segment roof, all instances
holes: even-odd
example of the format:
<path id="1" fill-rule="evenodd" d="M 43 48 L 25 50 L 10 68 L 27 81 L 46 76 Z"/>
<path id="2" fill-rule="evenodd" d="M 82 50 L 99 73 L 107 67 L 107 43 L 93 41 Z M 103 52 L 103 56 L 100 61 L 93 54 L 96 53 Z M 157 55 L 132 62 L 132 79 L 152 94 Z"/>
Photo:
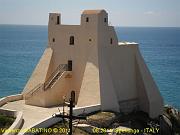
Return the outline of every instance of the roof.
<path id="1" fill-rule="evenodd" d="M 99 14 L 103 12 L 107 13 L 106 12 L 106 11 L 102 9 L 100 10 L 84 10 L 82 14 Z"/>
<path id="2" fill-rule="evenodd" d="M 138 45 L 138 43 L 132 42 L 118 42 L 118 45 Z"/>

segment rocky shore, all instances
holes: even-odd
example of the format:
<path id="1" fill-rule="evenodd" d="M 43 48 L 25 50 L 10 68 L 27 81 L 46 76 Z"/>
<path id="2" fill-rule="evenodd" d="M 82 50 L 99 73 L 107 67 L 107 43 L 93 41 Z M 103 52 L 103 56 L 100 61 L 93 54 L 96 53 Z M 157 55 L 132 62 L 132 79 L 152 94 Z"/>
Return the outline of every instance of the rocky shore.
<path id="1" fill-rule="evenodd" d="M 178 135 L 180 135 L 180 111 L 177 109 L 171 106 L 167 105 L 164 108 L 163 118 L 162 121 L 163 123 L 162 123 L 164 134 L 167 133 L 165 134 L 170 133 L 167 135 L 172 135 L 170 134 L 175 135 L 173 134 Z M 164 122 L 166 124 L 163 124 Z"/>

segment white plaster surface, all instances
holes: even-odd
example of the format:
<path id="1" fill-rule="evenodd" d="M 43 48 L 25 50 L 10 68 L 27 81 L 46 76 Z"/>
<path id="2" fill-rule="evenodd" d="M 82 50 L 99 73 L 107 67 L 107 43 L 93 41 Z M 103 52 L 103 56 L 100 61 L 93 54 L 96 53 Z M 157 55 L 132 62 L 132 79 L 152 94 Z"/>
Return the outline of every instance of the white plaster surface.
<path id="1" fill-rule="evenodd" d="M 23 112 L 24 124 L 22 128 L 23 129 L 24 129 L 48 117 L 53 115 L 53 114 L 58 112 L 58 107 L 46 108 L 34 106 L 28 105 L 26 105 L 24 100 L 20 100 L 18 101 L 10 102 L 2 106 L 1 108 L 14 110 L 18 111 L 22 111 Z M 60 108 L 62 111 L 61 107 Z"/>
<path id="2" fill-rule="evenodd" d="M 70 59 L 72 62 L 72 73 L 71 78 L 63 77 L 54 81 L 58 81 L 51 88 L 46 91 L 42 91 L 28 99 L 25 104 L 28 104 L 47 107 L 56 105 L 63 101 L 63 96 L 69 97 L 71 91 L 74 90 L 76 93 L 76 102 L 78 107 L 87 106 L 97 104 L 101 104 L 101 110 L 108 110 L 127 113 L 138 109 L 148 113 L 150 117 L 154 118 L 161 114 L 162 114 L 163 100 L 147 66 L 139 50 L 138 44 L 133 42 L 118 42 L 118 40 L 114 27 L 108 25 L 108 13 L 104 10 L 85 10 L 81 16 L 81 25 L 67 25 L 61 24 L 61 14 L 57 13 L 50 13 L 49 17 L 48 32 L 48 48 L 43 55 L 29 80 L 29 84 L 26 85 L 27 91 L 31 91 L 31 88 L 35 87 L 37 83 L 43 83 L 60 64 L 67 64 Z M 74 36 L 74 45 L 70 45 L 70 37 Z M 60 19 L 58 24 L 56 19 Z M 25 95 L 24 91 L 22 94 Z"/>
<path id="3" fill-rule="evenodd" d="M 21 128 L 23 121 L 23 113 L 20 111 L 11 110 L 7 109 L 0 108 L 0 114 L 6 115 L 7 116 L 11 116 L 16 118 L 12 125 L 10 126 L 8 130 L 11 131 Z M 13 132 L 6 132 L 2 135 L 14 135 L 17 133 Z"/>

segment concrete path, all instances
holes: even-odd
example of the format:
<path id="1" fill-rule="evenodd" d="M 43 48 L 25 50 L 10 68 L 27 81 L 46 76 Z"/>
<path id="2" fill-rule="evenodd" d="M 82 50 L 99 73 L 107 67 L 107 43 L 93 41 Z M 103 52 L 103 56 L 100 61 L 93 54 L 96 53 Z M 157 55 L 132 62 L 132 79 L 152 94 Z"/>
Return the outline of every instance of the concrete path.
<path id="1" fill-rule="evenodd" d="M 23 114 L 24 124 L 22 128 L 23 129 L 25 129 L 34 124 L 40 121 L 41 121 L 46 118 L 53 115 L 55 113 L 59 112 L 58 109 L 59 108 L 62 112 L 62 107 L 57 107 L 47 108 L 39 107 L 28 105 L 26 105 L 24 100 L 20 100 L 18 101 L 10 102 L 6 104 L 1 107 L 0 108 L 15 110 L 19 111 L 23 111 Z M 66 107 L 65 109 L 67 109 Z"/>

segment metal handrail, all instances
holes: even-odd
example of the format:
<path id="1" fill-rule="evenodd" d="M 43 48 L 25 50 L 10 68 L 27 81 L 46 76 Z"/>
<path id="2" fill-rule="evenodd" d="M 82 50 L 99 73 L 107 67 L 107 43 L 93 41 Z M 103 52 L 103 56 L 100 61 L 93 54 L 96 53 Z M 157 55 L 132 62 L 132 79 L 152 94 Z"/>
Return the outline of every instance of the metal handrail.
<path id="1" fill-rule="evenodd" d="M 46 82 L 42 84 L 43 83 L 41 83 L 37 85 L 25 95 L 26 100 L 27 99 L 31 97 L 35 93 L 40 90 L 41 90 L 41 89 L 45 91 L 45 90 L 49 88 L 49 86 L 57 76 L 59 74 L 61 74 L 65 71 L 67 71 L 67 64 L 60 64 L 56 69 L 50 76 L 46 81 Z"/>
<path id="2" fill-rule="evenodd" d="M 32 95 L 34 92 L 35 91 L 40 88 L 42 84 L 41 83 L 37 85 L 31 90 L 27 93 L 26 94 L 26 98 L 28 95 Z"/>
<path id="3" fill-rule="evenodd" d="M 46 81 L 45 80 L 44 86 L 44 90 L 46 90 L 51 83 L 58 74 L 62 74 L 63 72 L 67 70 L 67 64 L 63 64 L 59 65 L 56 69 Z"/>

